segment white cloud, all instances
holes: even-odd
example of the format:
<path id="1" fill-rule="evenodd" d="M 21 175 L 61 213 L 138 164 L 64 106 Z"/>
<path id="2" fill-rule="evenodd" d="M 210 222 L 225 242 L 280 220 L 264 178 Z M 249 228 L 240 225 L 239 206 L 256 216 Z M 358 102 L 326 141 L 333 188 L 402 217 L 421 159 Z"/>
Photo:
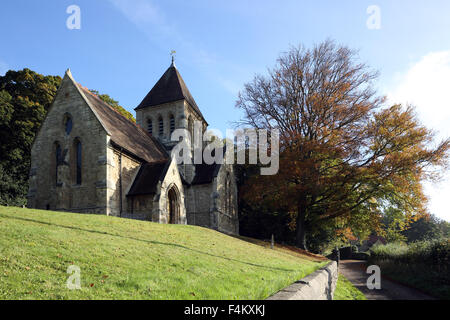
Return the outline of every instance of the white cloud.
<path id="1" fill-rule="evenodd" d="M 417 113 L 423 124 L 435 131 L 437 139 L 442 139 L 450 137 L 450 51 L 443 51 L 429 53 L 416 63 L 411 65 L 409 69 L 404 74 L 399 76 L 393 89 L 387 95 L 390 103 L 400 103 L 405 104 L 410 103 L 416 107 Z M 425 190 L 430 199 L 429 209 L 432 213 L 450 222 L 450 207 L 448 204 L 448 198 L 450 194 L 450 175 L 447 173 L 443 181 L 434 184 L 428 183 L 425 184 Z"/>
<path id="2" fill-rule="evenodd" d="M 149 1 L 143 0 L 110 0 L 125 16 L 129 20 L 139 28 L 146 31 L 149 35 L 166 37 L 174 34 L 175 32 L 172 26 L 168 22 L 163 12 Z"/>

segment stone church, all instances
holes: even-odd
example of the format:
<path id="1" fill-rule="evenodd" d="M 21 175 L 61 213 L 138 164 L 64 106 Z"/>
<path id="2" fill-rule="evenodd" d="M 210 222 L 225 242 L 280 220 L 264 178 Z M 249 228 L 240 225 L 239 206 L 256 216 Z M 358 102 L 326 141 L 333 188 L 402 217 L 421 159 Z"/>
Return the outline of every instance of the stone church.
<path id="1" fill-rule="evenodd" d="M 207 129 L 208 124 L 173 62 L 136 109 L 136 123 L 126 118 L 74 80 L 70 70 L 66 72 L 60 87 L 33 144 L 31 154 L 30 184 L 28 196 L 28 206 L 32 208 L 83 213 L 91 213 L 151 221 L 161 223 L 199 225 L 230 234 L 238 234 L 237 189 L 233 165 L 223 164 L 178 164 L 169 154 L 176 143 L 170 140 L 171 133 L 178 128 L 187 129 L 191 133 L 195 121 L 201 121 L 203 132 Z"/>

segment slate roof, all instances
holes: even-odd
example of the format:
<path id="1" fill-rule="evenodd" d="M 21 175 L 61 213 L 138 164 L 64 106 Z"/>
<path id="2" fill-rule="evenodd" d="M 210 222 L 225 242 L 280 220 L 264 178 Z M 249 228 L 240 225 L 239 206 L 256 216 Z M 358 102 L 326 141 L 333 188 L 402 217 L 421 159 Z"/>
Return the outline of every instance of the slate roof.
<path id="1" fill-rule="evenodd" d="M 158 182 L 163 180 L 165 176 L 170 165 L 170 160 L 165 161 L 152 163 L 146 163 L 142 165 L 127 195 L 128 196 L 133 196 L 155 194 L 157 189 Z"/>
<path id="2" fill-rule="evenodd" d="M 76 84 L 85 98 L 87 102 L 107 132 L 110 136 L 113 143 L 123 148 L 130 153 L 147 162 L 163 161 L 169 158 L 163 146 L 154 138 L 139 126 L 122 115 L 87 89 L 78 84 Z"/>
<path id="3" fill-rule="evenodd" d="M 163 104 L 166 103 L 182 100 L 186 100 L 200 117 L 206 122 L 200 110 L 188 89 L 181 75 L 173 63 L 172 64 L 138 106 L 135 110 Z"/>

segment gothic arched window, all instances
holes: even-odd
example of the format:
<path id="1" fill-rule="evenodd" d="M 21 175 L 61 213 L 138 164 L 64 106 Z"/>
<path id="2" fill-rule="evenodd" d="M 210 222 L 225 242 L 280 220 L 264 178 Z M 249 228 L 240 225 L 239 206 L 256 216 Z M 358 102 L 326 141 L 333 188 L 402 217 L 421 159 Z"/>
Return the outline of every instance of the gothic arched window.
<path id="1" fill-rule="evenodd" d="M 147 127 L 148 133 L 152 135 L 153 133 L 153 122 L 151 118 L 147 119 Z"/>
<path id="2" fill-rule="evenodd" d="M 81 185 L 82 181 L 82 146 L 81 142 L 77 139 L 75 141 L 75 146 L 76 168 L 75 167 L 76 173 L 76 177 L 75 175 L 76 181 L 76 185 Z"/>
<path id="3" fill-rule="evenodd" d="M 66 134 L 69 135 L 71 133 L 73 125 L 72 117 L 68 114 L 67 115 L 66 113 L 64 122 L 65 130 Z"/>
<path id="4" fill-rule="evenodd" d="M 159 136 L 163 136 L 164 132 L 164 125 L 163 118 L 160 116 L 158 121 L 159 125 L 158 131 L 159 135 Z"/>
<path id="5" fill-rule="evenodd" d="M 170 133 L 172 134 L 174 132 L 175 128 L 175 118 L 173 114 L 171 114 L 170 117 Z"/>

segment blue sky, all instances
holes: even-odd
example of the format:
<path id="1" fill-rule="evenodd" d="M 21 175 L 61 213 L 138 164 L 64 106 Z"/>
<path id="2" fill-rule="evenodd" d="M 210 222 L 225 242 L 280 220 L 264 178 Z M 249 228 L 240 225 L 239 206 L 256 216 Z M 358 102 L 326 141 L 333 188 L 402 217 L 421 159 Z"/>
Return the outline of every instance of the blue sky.
<path id="1" fill-rule="evenodd" d="M 211 127 L 223 131 L 242 116 L 234 106 L 238 91 L 257 73 L 263 73 L 274 64 L 277 56 L 291 45 L 302 43 L 308 47 L 329 37 L 360 51 L 360 59 L 381 72 L 378 86 L 381 94 L 387 94 L 392 101 L 415 103 L 424 123 L 439 131 L 441 136 L 449 135 L 450 107 L 446 94 L 450 73 L 450 0 L 435 0 L 431 2 L 405 0 L 377 1 L 352 0 L 328 1 L 196 0 L 184 1 L 166 0 L 162 1 L 150 0 L 16 0 L 3 2 L 0 14 L 0 75 L 9 69 L 29 68 L 43 74 L 62 75 L 67 68 L 71 69 L 76 80 L 85 86 L 109 94 L 132 112 L 170 64 L 170 50 L 177 50 L 176 64 Z M 432 198 L 431 211 L 450 222 L 450 213 L 445 202 L 450 191 L 450 178 L 438 185 L 427 185 L 427 191 Z M 74 4 L 81 8 L 81 30 L 70 30 L 66 27 L 67 7 Z M 371 30 L 366 25 L 369 15 L 366 8 L 376 4 L 381 10 L 381 29 Z"/>

